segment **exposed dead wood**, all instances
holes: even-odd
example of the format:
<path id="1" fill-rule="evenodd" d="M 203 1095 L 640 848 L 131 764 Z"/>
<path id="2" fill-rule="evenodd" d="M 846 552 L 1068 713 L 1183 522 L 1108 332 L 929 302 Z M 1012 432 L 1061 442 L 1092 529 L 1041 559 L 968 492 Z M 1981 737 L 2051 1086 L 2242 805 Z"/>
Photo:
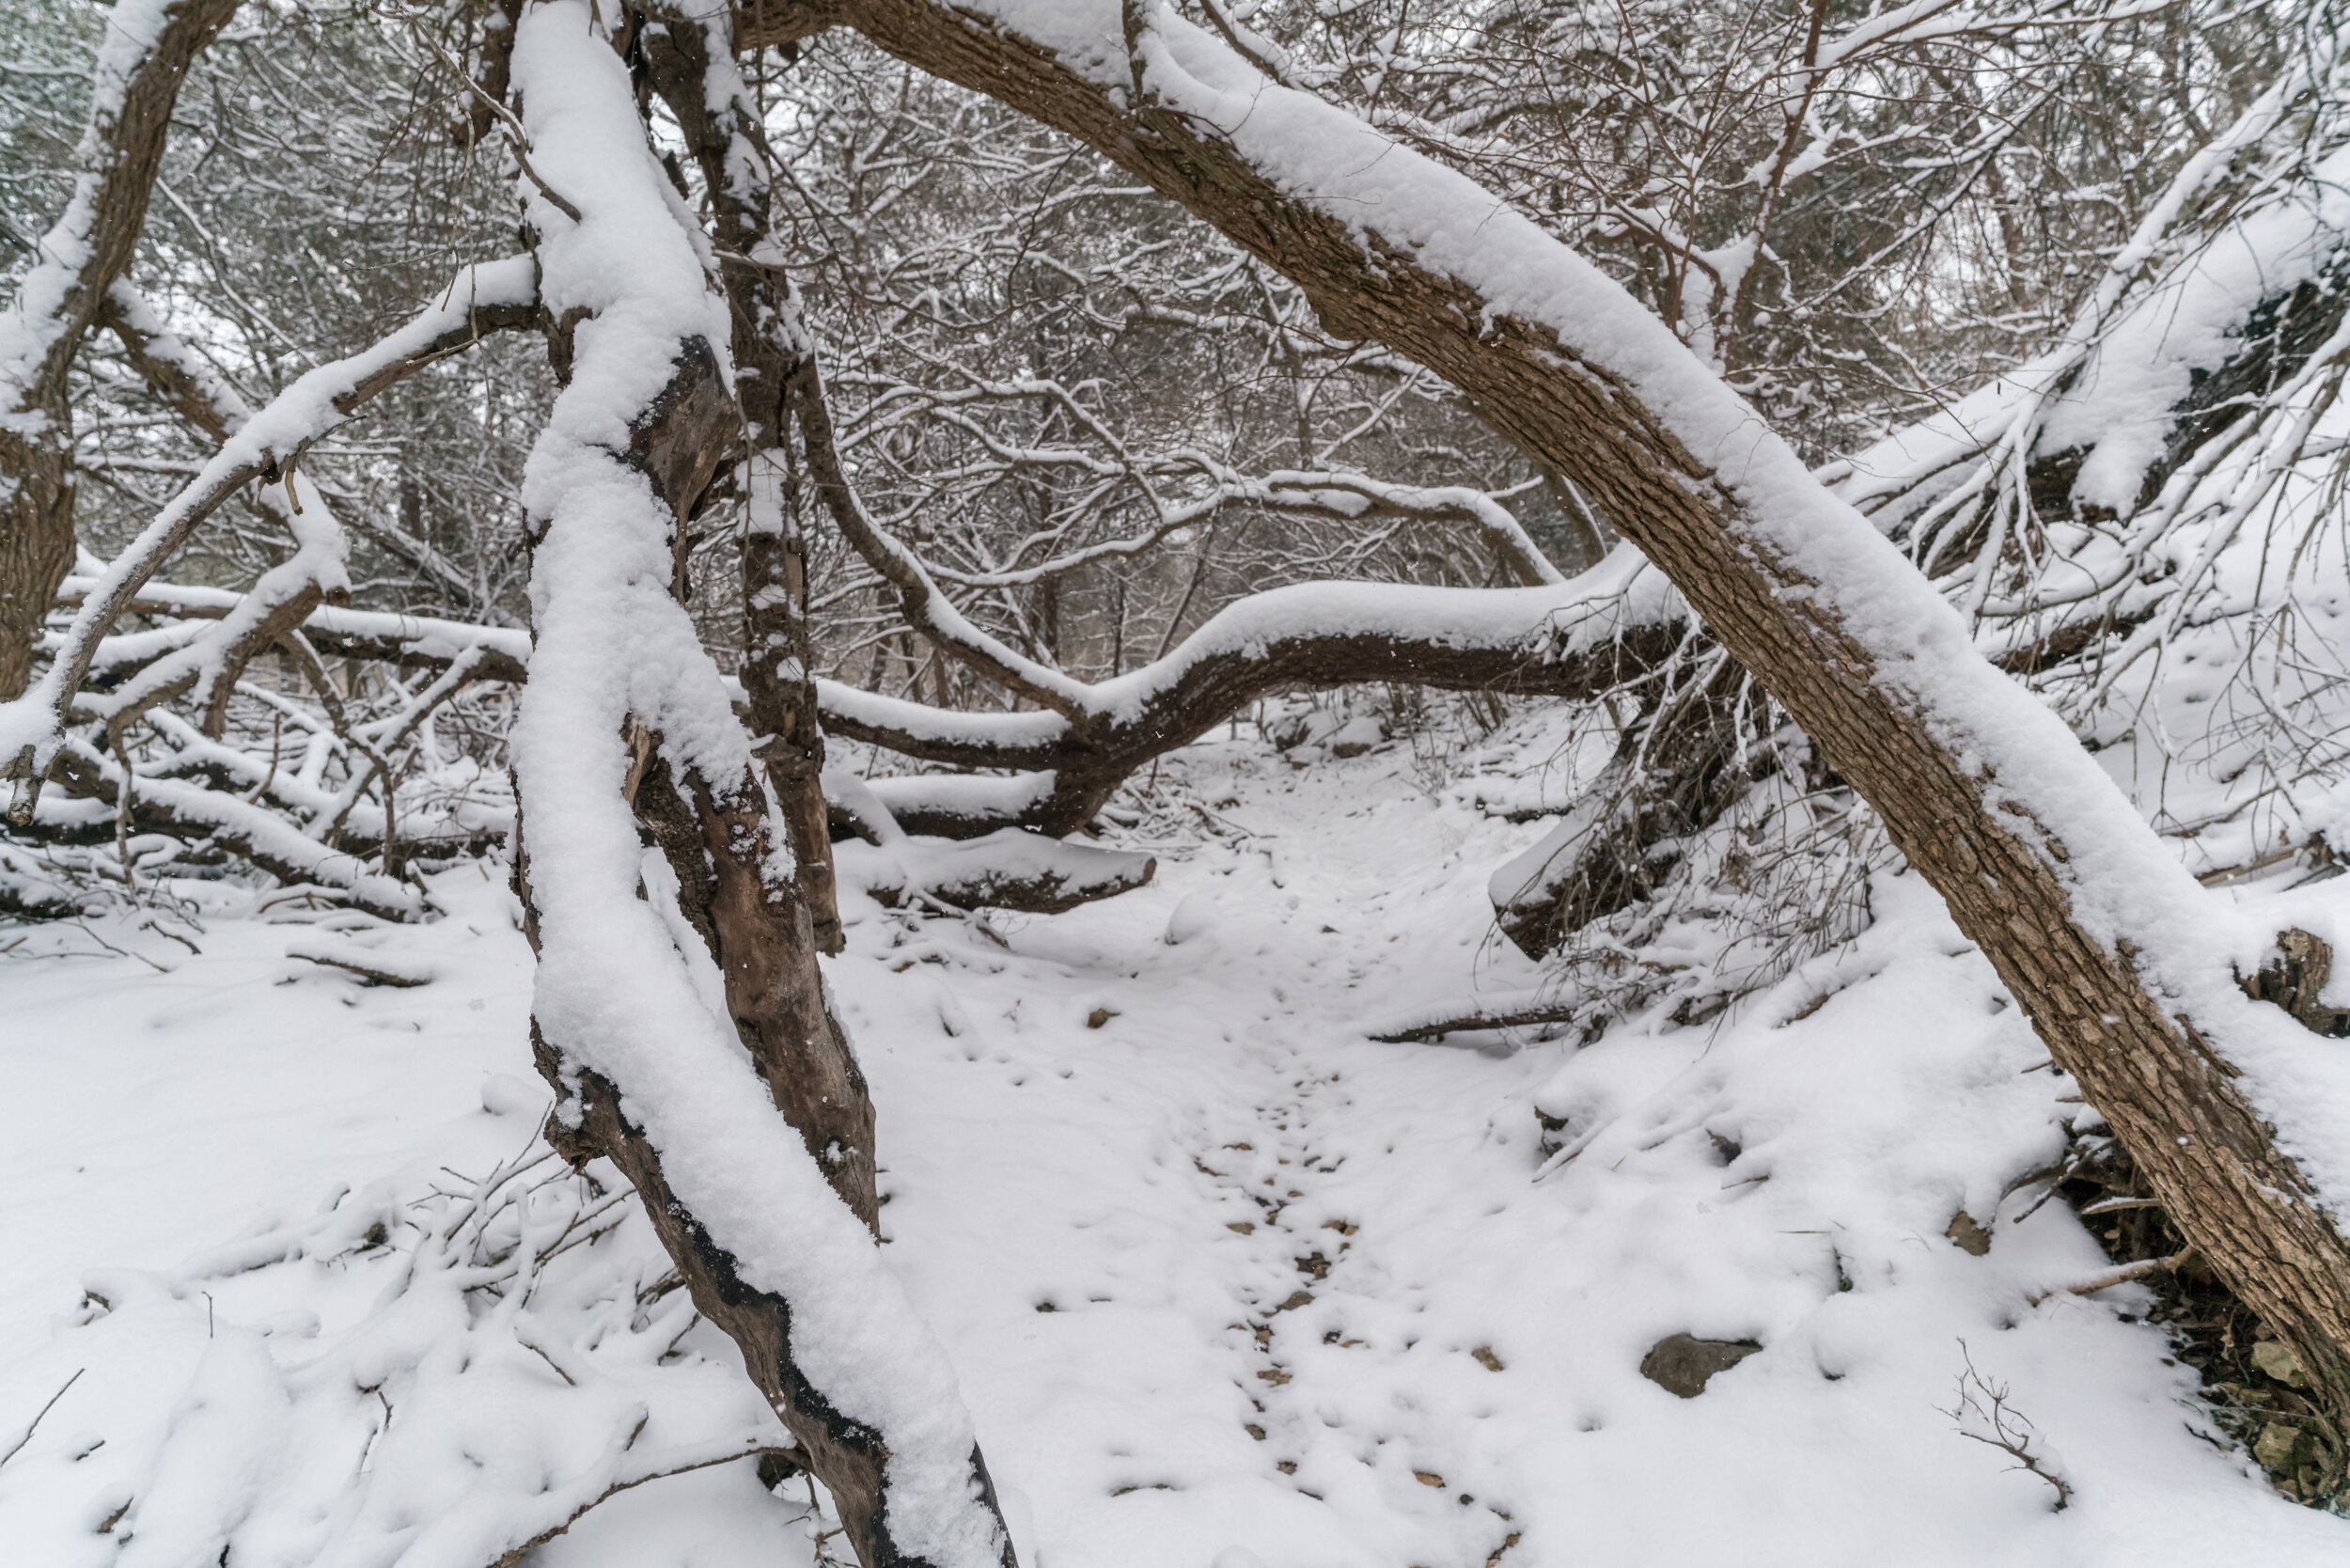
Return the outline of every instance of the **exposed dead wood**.
<path id="1" fill-rule="evenodd" d="M 1572 995 L 1540 994 L 1530 996 L 1520 994 L 1499 997 L 1468 999 L 1454 1009 L 1436 1010 L 1374 1031 L 1368 1037 L 1377 1042 L 1392 1043 L 1429 1043 L 1457 1033 L 1537 1027 L 1575 1021 L 1581 999 Z"/>
<path id="2" fill-rule="evenodd" d="M 2350 1011 L 2327 1006 L 2321 996 L 2329 980 L 2333 955 L 2330 946 L 2306 931 L 2291 929 L 2278 933 L 2276 956 L 2242 984 L 2249 996 L 2282 1008 L 2314 1033 L 2334 1038 L 2350 1037 Z"/>
<path id="3" fill-rule="evenodd" d="M 1144 886 L 1152 879 L 1157 862 L 1152 856 L 1057 841 L 1011 827 L 979 839 L 961 841 L 902 837 L 876 851 L 850 845 L 842 860 L 843 874 L 886 907 L 929 899 L 956 909 L 996 908 L 1033 914 L 1057 914 Z"/>

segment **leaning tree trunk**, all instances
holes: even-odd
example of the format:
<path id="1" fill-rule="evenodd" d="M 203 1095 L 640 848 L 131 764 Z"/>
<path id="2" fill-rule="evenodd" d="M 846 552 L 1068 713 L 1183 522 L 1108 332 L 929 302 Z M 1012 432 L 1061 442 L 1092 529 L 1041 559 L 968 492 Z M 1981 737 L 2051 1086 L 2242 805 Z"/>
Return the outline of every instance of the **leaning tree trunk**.
<path id="1" fill-rule="evenodd" d="M 871 1105 L 855 1059 L 825 1000 L 804 876 L 756 775 L 751 749 L 679 596 L 690 520 L 740 436 L 741 419 L 721 358 L 727 313 L 667 196 L 629 73 L 617 54 L 643 19 L 626 15 L 610 41 L 579 0 L 549 0 L 520 16 L 510 69 L 540 188 L 525 193 L 560 393 L 532 455 L 524 492 L 532 529 L 533 657 L 512 743 L 519 816 L 515 866 L 539 967 L 532 1028 L 540 1065 L 559 1096 L 548 1136 L 573 1161 L 606 1155 L 630 1178 L 700 1310 L 737 1342 L 750 1375 L 798 1442 L 800 1459 L 827 1487 L 866 1568 L 1014 1568 L 1010 1544 L 943 1354 L 878 1258 Z"/>
<path id="2" fill-rule="evenodd" d="M 64 216 L 40 243 L 39 255 L 0 320 L 0 702 L 19 697 L 31 682 L 33 645 L 74 557 L 74 477 L 72 423 L 68 399 L 70 368 L 82 342 L 107 306 L 109 289 L 127 272 L 141 233 L 180 85 L 191 63 L 235 14 L 241 0 L 172 0 L 167 5 L 124 4 L 112 10 L 92 78 L 93 114 L 76 155 L 80 175 Z"/>
<path id="3" fill-rule="evenodd" d="M 2133 1154 L 2185 1234 L 2248 1303 L 2295 1347 L 2338 1413 L 2350 1413 L 2350 1247 L 2266 1121 L 2296 1107 L 2248 1099 L 2236 1062 L 2280 1067 L 2314 1043 L 2284 1012 L 2245 999 L 2210 933 L 2224 919 L 2051 713 L 1978 656 L 1955 612 L 1855 510 L 1825 494 L 1784 443 L 1621 290 L 1495 197 L 1305 93 L 1283 87 L 1152 0 L 1037 14 L 1042 41 L 1016 31 L 1019 8 L 916 0 L 838 0 L 790 14 L 760 8 L 770 40 L 844 22 L 907 62 L 996 98 L 1087 142 L 1300 284 L 1334 331 L 1386 341 L 1465 390 L 1527 452 L 1570 478 L 1668 575 L 1724 645 L 1773 694 L 1885 822 L 1895 843 L 1943 896 L 1960 928 L 1981 945 L 2051 1050 Z M 2325 1128 L 2302 1144 L 2324 1153 Z"/>

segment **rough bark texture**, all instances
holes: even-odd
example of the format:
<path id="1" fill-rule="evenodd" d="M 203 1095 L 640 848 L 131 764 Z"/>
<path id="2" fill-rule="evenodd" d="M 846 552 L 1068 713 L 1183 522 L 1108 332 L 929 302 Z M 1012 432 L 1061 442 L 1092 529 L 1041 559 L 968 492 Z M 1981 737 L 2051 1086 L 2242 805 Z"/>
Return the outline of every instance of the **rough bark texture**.
<path id="1" fill-rule="evenodd" d="M 67 400 L 70 367 L 84 339 L 105 308 L 110 286 L 127 271 L 138 242 L 180 88 L 189 66 L 234 15 L 240 0 L 181 0 L 168 8 L 158 37 L 126 84 L 118 112 L 94 124 L 96 182 L 85 257 L 48 323 L 52 335 L 40 362 L 0 419 L 0 701 L 20 696 L 31 681 L 33 646 L 44 617 L 74 557 L 74 487 L 71 417 Z"/>
<path id="2" fill-rule="evenodd" d="M 1928 714 L 1876 676 L 1874 657 L 1810 583 L 1765 547 L 1735 490 L 1696 460 L 1619 376 L 1580 355 L 1543 325 L 1493 311 L 1476 291 L 1293 199 L 1203 127 L 1146 102 L 1131 112 L 1040 47 L 928 0 L 845 0 L 828 12 L 910 64 L 995 97 L 1088 143 L 1297 282 L 1337 331 L 1387 342 L 1476 398 L 1512 440 L 1573 480 L 1683 590 L 1699 615 L 1879 814 L 1897 846 L 1944 897 L 1958 926 L 1980 944 L 2050 1049 L 2144 1168 L 2155 1194 L 2214 1266 L 2298 1351 L 2337 1411 L 2350 1411 L 2350 1248 L 2192 1022 L 2175 1017 L 2136 973 L 2129 951 L 2110 951 L 2075 919 L 2060 843 L 2018 799 L 1995 811 L 1983 779 L 1939 740 Z"/>
<path id="3" fill-rule="evenodd" d="M 655 734 L 632 722 L 625 789 L 644 844 L 660 852 L 678 880 L 680 910 L 716 963 L 738 1034 L 775 1102 L 838 1197 L 870 1231 L 877 1227 L 872 1104 L 846 1036 L 827 1007 L 804 881 L 772 874 L 779 855 L 765 793 L 756 777 L 674 776 Z M 668 1186 L 659 1151 L 622 1112 L 624 1088 L 588 1072 L 581 1086 L 585 1120 L 574 1129 L 550 1119 L 548 1138 L 574 1163 L 606 1155 L 630 1178 L 699 1309 L 737 1342 L 750 1376 L 801 1445 L 801 1457 L 830 1492 L 864 1568 L 917 1568 L 920 1561 L 899 1548 L 888 1529 L 887 1438 L 832 1407 L 792 1358 L 791 1301 L 743 1280 L 734 1259 Z M 646 476 L 669 510 L 682 560 L 691 519 L 741 439 L 742 417 L 711 344 L 695 337 L 679 344 L 669 381 L 632 422 L 629 447 L 615 456 Z M 531 898 L 527 801 L 516 830 L 516 875 L 534 950 L 540 935 Z M 564 1099 L 568 1068 L 557 1043 L 537 1034 L 533 1044 L 541 1070 Z M 567 367 L 569 332 L 585 313 L 568 313 L 550 323 L 550 350 L 560 377 Z M 1001 1519 L 981 1455 L 973 1450 L 973 1483 Z M 642 18 L 632 18 L 624 37 L 642 39 Z M 645 56 L 630 45 L 644 86 Z M 1006 1534 L 1005 1568 L 1015 1568 Z"/>
<path id="4" fill-rule="evenodd" d="M 701 23 L 678 12 L 639 36 L 647 78 L 676 118 L 703 178 L 732 326 L 731 346 L 742 427 L 737 482 L 766 491 L 765 503 L 780 515 L 745 532 L 740 553 L 745 619 L 742 678 L 761 761 L 785 819 L 820 950 L 837 954 L 844 946 L 821 777 L 824 758 L 806 613 L 807 589 L 805 543 L 798 525 L 797 475 L 789 450 L 791 407 L 804 373 L 813 373 L 787 282 L 776 268 L 749 259 L 764 248 L 770 233 L 769 182 L 750 160 L 729 158 L 738 139 L 758 139 L 759 127 L 736 122 L 732 105 L 710 102 L 709 34 Z"/>
<path id="5" fill-rule="evenodd" d="M 630 794 L 644 842 L 659 849 L 679 879 L 679 906 L 718 964 L 738 1032 L 777 1104 L 840 1197 L 870 1229 L 876 1223 L 871 1102 L 845 1038 L 825 1008 L 807 908 L 762 874 L 773 846 L 761 792 L 750 778 L 728 780 L 723 799 L 706 779 L 673 779 L 653 734 L 639 729 L 631 733 Z M 585 1084 L 586 1119 L 577 1130 L 550 1119 L 547 1136 L 575 1164 L 600 1154 L 613 1159 L 634 1186 L 699 1309 L 738 1342 L 752 1378 L 805 1449 L 811 1468 L 831 1490 L 867 1568 L 901 1561 L 881 1521 L 886 1450 L 879 1436 L 836 1412 L 810 1385 L 790 1355 L 791 1303 L 742 1281 L 731 1258 L 667 1187 L 657 1150 L 621 1114 L 615 1086 L 589 1074 Z M 682 528 L 735 435 L 729 403 L 710 394 L 717 383 L 715 360 L 704 343 L 680 359 L 677 375 L 636 423 L 628 460 L 654 475 Z M 516 873 L 534 951 L 540 933 L 530 901 L 528 839 L 518 826 Z M 549 1082 L 564 1094 L 566 1063 L 534 1027 L 534 1051 Z"/>
<path id="6" fill-rule="evenodd" d="M 609 1082 L 588 1073 L 583 1078 L 584 1124 L 575 1131 L 550 1121 L 547 1135 L 558 1151 L 578 1164 L 600 1154 L 610 1158 L 633 1184 L 666 1247 L 686 1279 L 697 1309 L 739 1345 L 753 1378 L 800 1444 L 791 1458 L 824 1482 L 863 1568 L 916 1568 L 920 1560 L 901 1552 L 885 1529 L 883 1482 L 888 1452 L 879 1435 L 839 1414 L 798 1369 L 790 1352 L 790 1303 L 742 1280 L 730 1257 L 668 1188 L 657 1151 L 619 1112 L 618 1096 Z M 991 1513 L 1001 1513 L 983 1456 L 976 1447 L 971 1455 L 974 1478 Z M 533 1039 L 543 1071 L 560 1071 L 552 1052 Z M 1005 1568 L 1018 1568 L 1007 1548 Z"/>

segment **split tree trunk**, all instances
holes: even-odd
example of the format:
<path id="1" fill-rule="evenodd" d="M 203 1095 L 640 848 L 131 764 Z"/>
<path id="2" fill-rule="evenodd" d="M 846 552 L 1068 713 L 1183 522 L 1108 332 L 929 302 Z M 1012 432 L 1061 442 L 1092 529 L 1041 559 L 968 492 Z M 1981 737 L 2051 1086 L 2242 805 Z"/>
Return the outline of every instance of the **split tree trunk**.
<path id="1" fill-rule="evenodd" d="M 807 619 L 807 584 L 798 468 L 790 446 L 793 404 L 807 395 L 814 366 L 790 284 L 770 259 L 771 187 L 755 105 L 713 95 L 712 55 L 730 64 L 731 29 L 657 5 L 647 9 L 664 23 L 639 41 L 650 83 L 676 117 L 708 192 L 720 277 L 730 306 L 732 356 L 743 427 L 736 482 L 746 492 L 750 522 L 740 545 L 746 651 L 741 673 L 760 755 L 788 828 L 820 951 L 838 954 L 844 948 L 822 777 L 824 754 Z"/>
<path id="2" fill-rule="evenodd" d="M 831 1215 L 768 1217 L 793 1191 L 741 1192 L 726 1184 L 797 1176 L 776 1162 L 758 1126 L 714 1108 L 732 1087 L 662 1074 L 734 1070 L 701 1019 L 677 1019 L 678 1042 L 648 1038 L 662 1023 L 601 992 L 582 964 L 634 960 L 635 936 L 612 936 L 599 902 L 631 880 L 597 781 L 610 768 L 643 846 L 667 869 L 633 879 L 678 952 L 647 954 L 642 983 L 686 1005 L 704 983 L 683 946 L 699 939 L 722 988 L 725 1012 L 759 1079 L 834 1194 L 867 1233 L 877 1228 L 872 1102 L 845 1034 L 827 1005 L 804 872 L 738 740 L 706 731 L 665 738 L 650 726 L 675 712 L 682 730 L 730 726 L 713 666 L 670 667 L 698 656 L 688 619 L 670 613 L 638 561 L 650 529 L 666 527 L 671 597 L 681 596 L 692 519 L 740 440 L 743 416 L 691 300 L 707 284 L 657 185 L 642 114 L 648 83 L 619 71 L 586 6 L 549 3 L 521 16 L 512 71 L 540 173 L 579 192 L 576 208 L 533 203 L 534 222 L 573 226 L 540 246 L 551 358 L 564 385 L 532 461 L 547 479 L 534 505 L 534 662 L 516 742 L 516 871 L 527 935 L 542 959 L 533 1050 L 559 1102 L 546 1132 L 574 1163 L 608 1156 L 630 1180 L 699 1310 L 736 1341 L 752 1379 L 798 1442 L 800 1459 L 827 1488 L 864 1568 L 1017 1568 L 981 1453 L 941 1455 L 937 1436 L 883 1427 L 902 1403 L 838 1381 L 883 1382 L 911 1369 L 839 1365 L 845 1345 L 820 1340 L 814 1374 L 793 1333 L 883 1309 L 887 1281 L 875 1263 L 865 1278 L 871 1304 L 789 1298 L 769 1282 L 831 1256 L 849 1265 Z M 651 1128 L 682 1140 L 715 1126 L 740 1170 L 713 1171 L 713 1150 L 662 1146 Z M 622 12 L 610 45 L 641 70 L 646 16 Z M 643 398 L 614 442 L 608 404 L 619 386 Z M 612 653 L 612 639 L 649 651 L 643 682 Z M 623 734 L 581 733 L 581 714 L 618 713 Z M 648 352 L 668 356 L 666 381 L 650 388 Z M 946 1541 L 936 1562 L 908 1543 Z M 892 1458 L 901 1448 L 914 1455 L 913 1481 Z M 856 1291 L 844 1278 L 807 1288 Z"/>
<path id="3" fill-rule="evenodd" d="M 2092 779 L 2087 759 L 2054 759 L 2059 792 L 2043 796 L 2029 777 L 1997 778 L 1977 758 L 2058 730 L 1999 695 L 1958 638 L 1925 638 L 1901 651 L 1854 619 L 1891 554 L 1858 517 L 1823 497 L 1805 512 L 1843 554 L 1817 549 L 1827 581 L 1796 564 L 1783 491 L 1766 501 L 1690 452 L 1670 411 L 1649 407 L 1638 387 L 1655 369 L 1623 354 L 1683 354 L 1660 327 L 1631 349 L 1588 350 L 1420 259 L 1425 234 L 1383 231 L 1377 208 L 1355 208 L 1349 223 L 1289 191 L 1208 119 L 1157 102 L 1140 52 L 1159 12 L 1145 0 L 1129 0 L 1123 17 L 1134 83 L 1111 87 L 979 10 L 921 0 L 842 0 L 779 18 L 768 37 L 845 22 L 908 63 L 998 99 L 1086 142 L 1298 283 L 1335 330 L 1388 343 L 1460 386 L 1524 449 L 1573 479 L 1673 582 L 1722 643 L 1775 696 L 1885 822 L 1895 843 L 1944 897 L 1959 928 L 1980 944 L 2054 1055 L 2124 1143 L 2182 1230 L 2245 1301 L 2298 1350 L 2337 1413 L 2350 1413 L 2350 1248 L 2206 1036 L 2264 1027 L 2197 981 L 2199 1018 L 2181 1016 L 2143 976 L 2130 930 L 2098 935 L 2077 906 L 2085 892 L 2060 824 L 2107 864 L 2143 870 L 2160 846 L 2125 838 L 2137 825 L 2089 820 L 2064 788 Z M 1783 478 L 1796 463 L 1756 420 L 1747 469 Z M 1416 156 L 1358 126 L 1364 166 Z M 1972 708 L 1952 711 L 1923 693 L 1959 690 Z M 1217 71 L 1245 80 L 1246 68 L 1228 54 Z M 1260 81 L 1255 102 L 1290 90 Z"/>

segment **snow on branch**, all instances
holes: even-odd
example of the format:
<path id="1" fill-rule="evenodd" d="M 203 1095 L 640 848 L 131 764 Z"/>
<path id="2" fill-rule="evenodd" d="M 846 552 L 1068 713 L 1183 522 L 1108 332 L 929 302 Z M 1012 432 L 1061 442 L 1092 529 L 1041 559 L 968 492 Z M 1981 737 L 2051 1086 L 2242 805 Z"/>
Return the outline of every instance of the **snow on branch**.
<path id="1" fill-rule="evenodd" d="M 63 214 L 36 245 L 37 259 L 0 315 L 0 431 L 15 440 L 35 437 L 50 424 L 70 358 L 106 302 L 109 288 L 127 266 L 141 230 L 177 88 L 190 64 L 234 15 L 239 0 L 131 0 L 108 9 L 93 74 L 89 119 L 75 153 L 76 180 Z"/>
<path id="2" fill-rule="evenodd" d="M 464 268 L 438 301 L 398 331 L 360 353 L 308 371 L 236 430 L 204 468 L 92 582 L 48 669 L 26 694 L 0 707 L 0 754 L 14 783 L 8 817 L 21 823 L 30 821 L 46 771 L 63 745 L 70 708 L 91 666 L 99 642 L 156 571 L 223 501 L 255 479 L 282 484 L 306 446 L 350 418 L 368 399 L 486 334 L 533 320 L 538 303 L 533 260 L 523 257 Z M 306 561 L 272 586 L 288 593 L 317 575 Z M 264 599 L 251 612 L 257 620 L 270 617 L 276 607 Z"/>

